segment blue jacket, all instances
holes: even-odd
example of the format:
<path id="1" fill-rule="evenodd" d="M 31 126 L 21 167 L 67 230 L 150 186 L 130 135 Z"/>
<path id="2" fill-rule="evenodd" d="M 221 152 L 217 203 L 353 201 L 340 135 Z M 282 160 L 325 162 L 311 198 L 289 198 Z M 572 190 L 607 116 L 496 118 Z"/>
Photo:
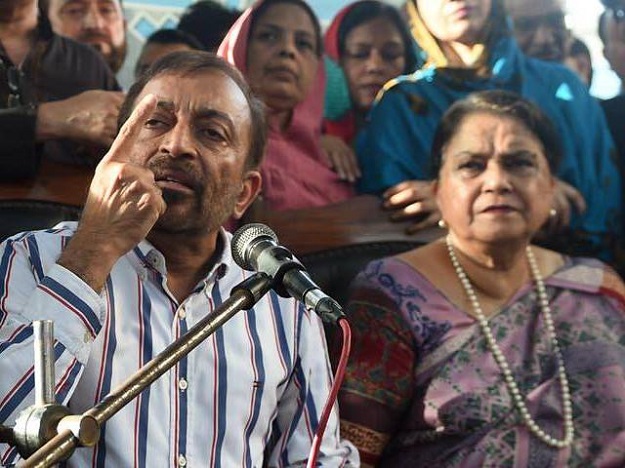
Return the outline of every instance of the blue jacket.
<path id="1" fill-rule="evenodd" d="M 556 176 L 577 188 L 584 195 L 588 208 L 584 215 L 574 215 L 571 226 L 576 242 L 583 244 L 569 253 L 601 256 L 603 260 L 613 260 L 615 247 L 622 238 L 623 228 L 623 195 L 615 148 L 601 109 L 578 78 L 564 66 L 531 58 L 524 55 L 510 36 L 498 40 L 490 52 L 489 67 L 492 75 L 481 79 L 473 75 L 447 72 L 443 69 L 423 69 L 411 75 L 401 77 L 388 84 L 382 97 L 371 111 L 368 123 L 358 136 L 356 147 L 362 174 L 359 188 L 361 192 L 378 194 L 400 182 L 407 180 L 427 180 L 435 178 L 430 169 L 430 150 L 436 127 L 443 114 L 452 103 L 472 92 L 493 89 L 503 89 L 516 92 L 537 104 L 553 121 L 562 139 L 563 155 Z"/>

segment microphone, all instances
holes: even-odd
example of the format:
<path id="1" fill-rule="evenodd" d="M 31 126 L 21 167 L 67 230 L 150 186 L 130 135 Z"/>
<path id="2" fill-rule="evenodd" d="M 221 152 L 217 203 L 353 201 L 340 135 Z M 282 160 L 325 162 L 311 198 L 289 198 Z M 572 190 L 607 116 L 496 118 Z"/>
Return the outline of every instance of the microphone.
<path id="1" fill-rule="evenodd" d="M 252 223 L 243 226 L 234 233 L 232 240 L 232 254 L 235 261 L 240 267 L 246 270 L 265 273 L 273 279 L 273 287 L 278 294 L 284 297 L 292 297 L 303 303 L 307 309 L 313 311 L 321 317 L 324 322 L 336 323 L 344 314 L 338 302 L 325 294 L 311 278 L 302 264 L 287 248 L 279 245 L 277 235 L 267 226 L 260 223 Z"/>

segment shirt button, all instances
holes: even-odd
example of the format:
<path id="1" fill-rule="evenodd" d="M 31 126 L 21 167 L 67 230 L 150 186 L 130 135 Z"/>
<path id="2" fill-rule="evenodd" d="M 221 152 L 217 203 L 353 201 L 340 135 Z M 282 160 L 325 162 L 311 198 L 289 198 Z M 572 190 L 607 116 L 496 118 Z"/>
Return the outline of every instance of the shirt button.
<path id="1" fill-rule="evenodd" d="M 182 378 L 181 378 L 178 383 L 178 386 L 181 391 L 185 391 L 188 387 L 188 382 L 186 379 Z"/>
<path id="2" fill-rule="evenodd" d="M 187 461 L 183 454 L 179 455 L 178 464 L 179 466 L 183 467 L 187 465 Z"/>
<path id="3" fill-rule="evenodd" d="M 184 320 L 186 317 L 186 310 L 184 306 L 182 306 L 179 311 L 178 314 L 180 320 Z"/>

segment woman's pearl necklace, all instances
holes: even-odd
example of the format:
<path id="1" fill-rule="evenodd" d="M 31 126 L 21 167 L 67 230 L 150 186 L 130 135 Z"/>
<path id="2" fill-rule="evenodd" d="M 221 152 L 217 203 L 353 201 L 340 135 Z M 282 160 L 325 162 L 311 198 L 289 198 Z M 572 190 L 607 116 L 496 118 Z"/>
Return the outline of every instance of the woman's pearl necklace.
<path id="1" fill-rule="evenodd" d="M 564 439 L 559 440 L 546 433 L 531 417 L 517 384 L 514 380 L 510 367 L 503 353 L 495 340 L 469 278 L 457 258 L 449 236 L 447 236 L 446 242 L 451 262 L 462 285 L 471 303 L 476 318 L 486 339 L 487 344 L 504 376 L 504 381 L 511 395 L 515 405 L 520 413 L 524 423 L 533 434 L 549 446 L 560 448 L 565 448 L 570 446 L 573 440 L 574 427 L 573 422 L 571 396 L 561 351 L 556 335 L 550 307 L 548 301 L 544 283 L 536 262 L 533 252 L 529 246 L 526 249 L 527 258 L 532 276 L 535 283 L 542 312 L 551 343 L 554 349 L 557 362 L 563 405 L 564 419 Z"/>

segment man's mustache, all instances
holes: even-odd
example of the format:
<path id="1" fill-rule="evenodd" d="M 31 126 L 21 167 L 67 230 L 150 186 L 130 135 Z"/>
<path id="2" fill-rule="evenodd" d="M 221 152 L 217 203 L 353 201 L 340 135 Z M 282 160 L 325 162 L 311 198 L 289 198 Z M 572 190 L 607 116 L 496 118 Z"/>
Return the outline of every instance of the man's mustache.
<path id="1" fill-rule="evenodd" d="M 564 55 L 562 50 L 556 46 L 545 46 L 547 47 L 532 48 L 531 52 L 529 55 L 543 59 L 555 61 L 560 61 L 564 59 Z"/>
<path id="2" fill-rule="evenodd" d="M 111 39 L 106 34 L 95 31 L 90 31 L 92 32 L 87 32 L 81 35 L 80 42 L 104 42 L 110 45 L 112 45 Z M 93 47 L 100 49 L 99 44 L 93 44 Z"/>
<path id="3" fill-rule="evenodd" d="M 156 180 L 160 179 L 169 174 L 183 174 L 182 181 L 185 185 L 188 185 L 192 190 L 198 194 L 204 193 L 205 184 L 203 178 L 195 166 L 186 161 L 174 160 L 167 158 L 159 158 L 157 159 L 153 159 L 148 165 L 148 169 L 152 171 Z"/>

